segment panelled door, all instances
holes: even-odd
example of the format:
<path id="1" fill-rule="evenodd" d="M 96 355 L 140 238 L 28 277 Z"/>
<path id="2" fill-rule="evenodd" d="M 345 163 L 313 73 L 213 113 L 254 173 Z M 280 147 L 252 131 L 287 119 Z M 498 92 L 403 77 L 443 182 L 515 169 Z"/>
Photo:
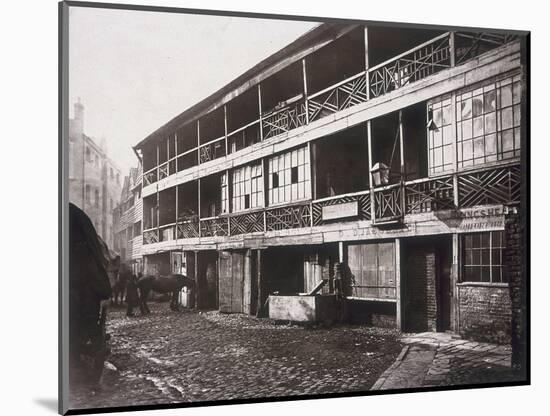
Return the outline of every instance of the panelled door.
<path id="1" fill-rule="evenodd" d="M 243 312 L 243 298 L 245 262 L 245 253 L 239 252 L 221 251 L 219 255 L 219 308 L 221 312 L 232 313 L 238 313 Z"/>
<path id="2" fill-rule="evenodd" d="M 348 244 L 348 265 L 355 281 L 352 292 L 352 296 L 361 298 L 382 299 L 396 299 L 395 266 L 395 246 L 393 242 L 386 242 L 388 243 Z"/>

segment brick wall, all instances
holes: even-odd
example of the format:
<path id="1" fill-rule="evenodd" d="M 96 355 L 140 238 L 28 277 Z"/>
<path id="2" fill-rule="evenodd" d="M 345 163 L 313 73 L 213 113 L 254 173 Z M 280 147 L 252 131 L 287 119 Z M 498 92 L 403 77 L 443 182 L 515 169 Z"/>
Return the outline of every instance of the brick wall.
<path id="1" fill-rule="evenodd" d="M 502 343 L 509 343 L 511 327 L 510 325 L 511 311 L 511 305 L 508 286 L 485 286 L 469 284 L 461 284 L 458 289 L 459 301 L 459 323 L 460 333 L 463 337 L 479 341 Z"/>
<path id="2" fill-rule="evenodd" d="M 407 245 L 404 254 L 404 267 L 402 267 L 402 324 L 405 331 L 419 332 L 430 331 L 436 331 L 437 327 L 436 279 L 436 260 L 435 247 L 431 244 L 423 244 L 419 242 L 412 242 Z"/>
<path id="3" fill-rule="evenodd" d="M 524 276 L 524 240 L 523 225 L 519 214 L 511 214 L 506 216 L 505 226 L 506 232 L 506 248 L 504 254 L 504 261 L 506 265 L 510 287 L 511 319 L 512 365 L 517 370 L 522 370 L 526 369 L 526 328 L 527 323 L 526 286 L 526 282 L 527 276 Z"/>

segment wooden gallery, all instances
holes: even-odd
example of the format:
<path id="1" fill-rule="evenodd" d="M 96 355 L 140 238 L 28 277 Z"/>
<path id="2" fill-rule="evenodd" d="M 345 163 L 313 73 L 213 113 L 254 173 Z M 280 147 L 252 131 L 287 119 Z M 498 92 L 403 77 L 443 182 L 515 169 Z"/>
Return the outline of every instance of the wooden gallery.
<path id="1" fill-rule="evenodd" d="M 143 247 L 145 273 L 185 273 L 196 280 L 195 297 L 197 307 L 237 313 L 265 314 L 277 319 L 346 321 L 396 327 L 404 331 L 453 331 L 469 338 L 502 342 L 510 341 L 511 322 L 510 275 L 521 267 L 521 226 L 520 205 L 522 174 L 520 162 L 521 141 L 526 135 L 524 46 L 517 36 L 499 33 L 477 33 L 334 23 L 321 24 L 155 131 L 134 147 L 143 163 Z"/>

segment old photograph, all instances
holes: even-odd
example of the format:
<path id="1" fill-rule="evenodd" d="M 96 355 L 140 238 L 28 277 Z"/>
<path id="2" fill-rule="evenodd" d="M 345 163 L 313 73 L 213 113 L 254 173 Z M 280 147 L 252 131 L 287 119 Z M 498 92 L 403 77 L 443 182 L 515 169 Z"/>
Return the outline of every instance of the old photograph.
<path id="1" fill-rule="evenodd" d="M 529 33 L 509 30 L 234 13 L 120 6 L 61 2 L 63 126 L 61 132 L 64 233 L 62 319 L 61 412 L 250 402 L 525 384 L 529 382 L 528 261 Z"/>

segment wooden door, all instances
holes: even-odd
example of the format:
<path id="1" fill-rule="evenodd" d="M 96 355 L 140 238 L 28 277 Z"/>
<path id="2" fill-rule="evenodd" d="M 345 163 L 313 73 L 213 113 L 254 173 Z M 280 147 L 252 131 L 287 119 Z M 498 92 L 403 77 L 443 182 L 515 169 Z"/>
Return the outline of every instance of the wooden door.
<path id="1" fill-rule="evenodd" d="M 395 249 L 393 241 L 388 243 L 348 244 L 348 265 L 355 281 L 352 293 L 353 297 L 380 299 L 395 298 L 396 293 L 395 286 Z"/>
<path id="2" fill-rule="evenodd" d="M 232 288 L 232 256 L 230 252 L 226 251 L 221 251 L 219 254 L 219 308 L 220 312 L 228 313 L 232 312 L 231 308 Z"/>

